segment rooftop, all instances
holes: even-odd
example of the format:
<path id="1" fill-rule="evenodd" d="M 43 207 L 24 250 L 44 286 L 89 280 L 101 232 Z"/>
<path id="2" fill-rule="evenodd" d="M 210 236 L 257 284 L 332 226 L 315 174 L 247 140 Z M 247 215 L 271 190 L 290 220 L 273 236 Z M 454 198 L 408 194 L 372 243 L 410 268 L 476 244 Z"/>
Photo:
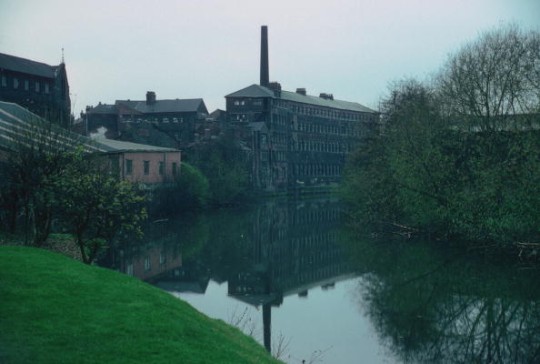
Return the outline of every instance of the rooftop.
<path id="1" fill-rule="evenodd" d="M 271 89 L 255 84 L 230 94 L 225 97 L 230 98 L 242 97 L 261 98 L 265 98 L 265 97 L 290 101 L 299 103 L 350 111 L 372 113 L 376 113 L 376 111 L 355 102 L 346 101 L 320 97 L 309 95 L 304 95 L 300 93 L 287 91 L 280 91 L 280 95 L 278 98 Z"/>
<path id="2" fill-rule="evenodd" d="M 101 138 L 91 139 L 76 133 L 71 132 L 43 119 L 17 104 L 0 101 L 0 148 L 11 150 L 17 146 L 17 143 L 23 143 L 33 141 L 48 143 L 59 143 L 60 145 L 71 146 L 83 145 L 86 152 L 99 152 L 103 153 L 114 152 L 138 151 L 145 152 L 156 151 L 154 152 L 177 151 L 176 149 L 160 147 Z"/>
<path id="3" fill-rule="evenodd" d="M 171 152 L 178 151 L 177 149 L 154 146 L 143 144 L 129 142 L 110 139 L 101 136 L 94 139 L 92 139 L 96 145 L 100 146 L 100 147 L 108 152 Z"/>
<path id="4" fill-rule="evenodd" d="M 30 74 L 37 76 L 48 78 L 55 78 L 58 66 L 53 66 L 43 63 L 2 53 L 0 53 L 0 69 L 3 69 L 21 73 Z"/>
<path id="5" fill-rule="evenodd" d="M 152 103 L 149 103 L 145 100 L 141 101 L 121 100 L 116 100 L 116 105 L 121 105 L 129 108 L 141 113 L 161 113 L 184 112 L 197 112 L 202 110 L 207 113 L 206 107 L 202 98 L 198 98 L 194 99 L 178 99 L 156 100 Z"/>

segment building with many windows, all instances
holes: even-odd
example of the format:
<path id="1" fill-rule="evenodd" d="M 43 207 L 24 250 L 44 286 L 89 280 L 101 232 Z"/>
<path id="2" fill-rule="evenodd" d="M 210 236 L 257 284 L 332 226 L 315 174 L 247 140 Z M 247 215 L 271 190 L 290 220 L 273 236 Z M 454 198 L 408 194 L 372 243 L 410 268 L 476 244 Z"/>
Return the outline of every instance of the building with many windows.
<path id="1" fill-rule="evenodd" d="M 0 53 L 0 101 L 16 103 L 43 118 L 57 123 L 68 129 L 71 125 L 71 104 L 65 62 L 55 66 L 6 54 Z"/>
<path id="2" fill-rule="evenodd" d="M 331 93 L 322 93 L 318 96 L 309 95 L 305 88 L 299 88 L 294 92 L 282 90 L 279 83 L 268 81 L 268 53 L 267 28 L 263 26 L 261 44 L 261 77 L 260 84 L 254 84 L 226 96 L 226 105 L 229 124 L 240 126 L 245 130 L 243 137 L 252 150 L 252 181 L 254 189 L 263 190 L 289 190 L 304 186 L 325 185 L 339 182 L 342 174 L 347 155 L 358 146 L 362 139 L 376 127 L 379 116 L 377 112 L 358 103 L 334 99 Z"/>
<path id="3" fill-rule="evenodd" d="M 99 104 L 93 107 L 88 106 L 82 116 L 82 120 L 86 135 L 98 132 L 100 128 L 104 128 L 106 137 L 144 144 L 158 145 L 164 147 L 183 148 L 197 140 L 204 131 L 198 130 L 208 117 L 208 111 L 202 98 L 190 99 L 157 99 L 154 91 L 148 91 L 145 100 L 118 100 L 113 104 Z"/>
<path id="4" fill-rule="evenodd" d="M 27 148 L 33 146 L 39 147 L 45 144 L 50 148 L 59 150 L 82 147 L 87 154 L 101 159 L 113 174 L 124 180 L 139 184 L 143 187 L 150 189 L 173 183 L 181 167 L 181 152 L 177 149 L 99 138 L 91 139 L 64 129 L 43 119 L 17 104 L 0 101 L 0 164 L 9 160 L 9 154 L 20 153 L 21 148 Z"/>

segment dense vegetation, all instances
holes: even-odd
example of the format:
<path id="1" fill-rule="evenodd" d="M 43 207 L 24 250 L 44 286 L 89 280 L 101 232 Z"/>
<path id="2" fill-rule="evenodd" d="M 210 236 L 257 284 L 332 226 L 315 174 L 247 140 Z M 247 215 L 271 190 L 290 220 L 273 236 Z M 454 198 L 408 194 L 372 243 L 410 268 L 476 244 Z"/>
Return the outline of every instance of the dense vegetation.
<path id="1" fill-rule="evenodd" d="M 186 154 L 187 162 L 197 168 L 206 178 L 208 182 L 208 203 L 220 206 L 234 204 L 246 199 L 249 193 L 249 165 L 246 154 L 237 143 L 232 135 L 226 134 L 210 143 L 201 143 L 191 148 Z"/>
<path id="2" fill-rule="evenodd" d="M 381 103 L 381 128 L 379 133 L 371 137 L 350 159 L 343 190 L 357 226 L 372 229 L 375 222 L 379 228 L 400 226 L 410 233 L 421 231 L 436 237 L 458 237 L 471 242 L 504 246 L 540 242 L 540 57 L 540 35 L 536 32 L 525 33 L 515 27 L 507 27 L 486 33 L 451 57 L 438 75 L 429 84 L 413 80 L 404 80 L 393 85 L 389 94 Z"/>
<path id="3" fill-rule="evenodd" d="M 166 216 L 206 209 L 240 204 L 250 198 L 249 175 L 249 164 L 247 155 L 234 140 L 230 135 L 225 134 L 210 142 L 202 142 L 193 145 L 183 153 L 183 159 L 181 168 L 174 185 L 156 190 L 149 206 L 150 215 Z"/>
<path id="4" fill-rule="evenodd" d="M 134 186 L 111 174 L 107 162 L 98 155 L 88 155 L 84 150 L 83 143 L 64 130 L 41 119 L 30 120 L 27 127 L 19 132 L 21 136 L 13 142 L 8 159 L 2 164 L 0 186 L 0 222 L 1 230 L 9 233 L 23 235 L 24 243 L 40 247 L 44 245 L 53 229 L 71 234 L 78 245 L 84 262 L 91 263 L 102 246 L 111 241 L 115 234 L 121 231 L 140 231 L 140 222 L 146 218 L 146 212 L 143 205 L 144 199 Z"/>
<path id="5" fill-rule="evenodd" d="M 253 339 L 244 335 L 237 329 L 202 315 L 187 304 L 160 290 L 138 280 L 109 270 L 84 265 L 78 262 L 41 249 L 0 246 L 0 295 L 2 299 L 0 303 L 0 362 L 15 363 L 168 363 L 176 362 L 195 363 L 278 363 Z"/>

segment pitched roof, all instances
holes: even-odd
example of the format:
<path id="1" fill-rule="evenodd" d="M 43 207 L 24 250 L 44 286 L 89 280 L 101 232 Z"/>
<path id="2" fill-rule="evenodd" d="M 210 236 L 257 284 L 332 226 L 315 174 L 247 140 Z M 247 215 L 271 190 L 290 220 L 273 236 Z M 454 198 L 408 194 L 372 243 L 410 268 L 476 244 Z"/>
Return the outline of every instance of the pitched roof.
<path id="1" fill-rule="evenodd" d="M 90 139 L 79 134 L 74 133 L 60 127 L 43 119 L 17 104 L 0 101 L 0 147 L 6 150 L 16 150 L 20 144 L 41 143 L 63 146 L 76 146 L 83 145 L 86 152 L 101 152 L 106 150 L 101 146 L 95 145 Z"/>
<path id="2" fill-rule="evenodd" d="M 157 100 L 153 103 L 149 104 L 145 101 L 117 100 L 116 105 L 121 105 L 142 113 L 162 113 L 185 112 L 198 112 L 202 108 L 203 111 L 207 113 L 206 107 L 202 98 L 198 98 L 196 99 L 179 99 L 161 100 Z"/>
<path id="3" fill-rule="evenodd" d="M 93 140 L 94 142 L 108 152 L 171 152 L 178 151 L 178 149 L 162 147 L 154 146 L 143 144 L 121 141 L 117 140 L 107 139 L 103 137 L 98 137 Z"/>
<path id="4" fill-rule="evenodd" d="M 281 91 L 281 99 L 296 102 L 325 107 L 344 110 L 371 113 L 375 113 L 377 112 L 358 103 L 334 99 L 325 99 L 320 97 L 309 95 L 305 95 L 294 92 L 286 91 Z"/>
<path id="5" fill-rule="evenodd" d="M 87 113 L 92 114 L 116 114 L 117 112 L 116 105 L 106 104 L 101 104 L 101 103 L 96 106 L 88 109 L 87 108 Z"/>
<path id="6" fill-rule="evenodd" d="M 87 137 L 69 131 L 47 121 L 32 113 L 19 105 L 0 101 L 0 148 L 11 150 L 17 146 L 17 143 L 23 143 L 37 137 L 39 142 L 54 143 L 58 143 L 69 146 L 74 146 L 83 145 L 86 152 L 95 152 L 108 153 L 112 152 L 141 151 L 148 152 L 153 151 L 157 152 L 172 151 L 177 151 L 177 149 L 159 147 L 142 144 L 119 141 L 102 138 L 91 139 Z M 47 133 L 39 132 L 46 129 Z"/>
<path id="7" fill-rule="evenodd" d="M 275 98 L 273 91 L 265 87 L 255 84 L 254 84 L 233 93 L 225 96 L 226 97 L 256 97 L 258 98 L 262 97 L 266 97 Z"/>
<path id="8" fill-rule="evenodd" d="M 280 91 L 280 96 L 276 97 L 274 93 L 271 89 L 255 84 L 254 84 L 226 96 L 231 98 L 240 97 L 265 98 L 263 97 L 273 98 L 279 98 L 283 100 L 312 105 L 350 111 L 373 113 L 377 112 L 358 103 L 333 99 L 327 99 L 315 96 L 305 95 L 299 93 L 287 91 Z"/>
<path id="9" fill-rule="evenodd" d="M 47 78 L 55 78 L 58 66 L 53 66 L 43 63 L 34 61 L 27 59 L 14 56 L 6 54 L 0 53 L 0 69 L 10 70 L 16 72 L 24 73 Z"/>

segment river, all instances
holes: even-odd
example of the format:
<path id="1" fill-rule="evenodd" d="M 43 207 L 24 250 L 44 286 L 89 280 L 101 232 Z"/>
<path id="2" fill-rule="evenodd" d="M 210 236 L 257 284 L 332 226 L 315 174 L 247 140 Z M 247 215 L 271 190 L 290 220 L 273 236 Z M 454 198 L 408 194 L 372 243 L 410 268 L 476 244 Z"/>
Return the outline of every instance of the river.
<path id="1" fill-rule="evenodd" d="M 347 228 L 339 201 L 331 197 L 296 201 L 283 199 L 269 200 L 248 208 L 220 210 L 205 214 L 177 217 L 149 223 L 142 240 L 120 242 L 99 261 L 101 265 L 135 276 L 167 291 L 209 316 L 232 324 L 257 340 L 277 357 L 287 363 L 399 363 L 450 362 L 529 363 L 540 362 L 540 296 L 539 271 L 523 262 L 517 263 L 491 258 L 473 258 L 442 243 L 436 244 L 404 239 L 361 239 Z"/>

